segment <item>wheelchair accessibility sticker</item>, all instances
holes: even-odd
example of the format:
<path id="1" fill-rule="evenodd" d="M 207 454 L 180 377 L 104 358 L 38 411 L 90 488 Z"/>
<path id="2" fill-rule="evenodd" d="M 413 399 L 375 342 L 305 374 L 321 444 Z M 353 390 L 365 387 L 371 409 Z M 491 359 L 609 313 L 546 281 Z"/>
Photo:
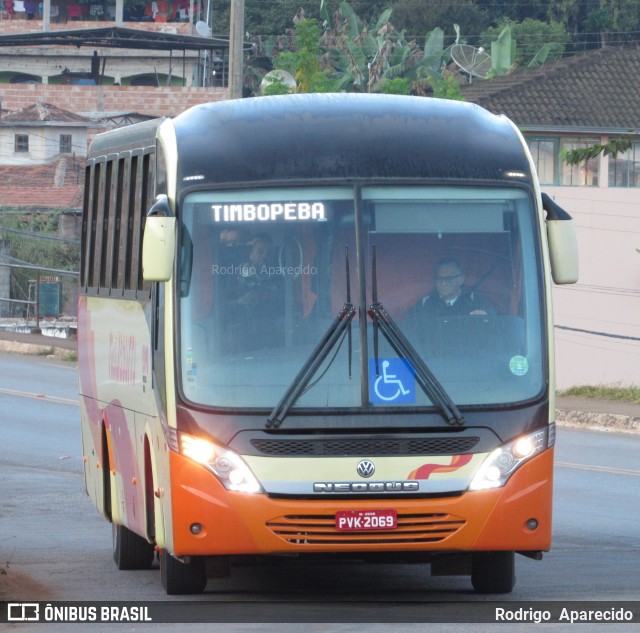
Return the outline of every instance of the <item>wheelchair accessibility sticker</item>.
<path id="1" fill-rule="evenodd" d="M 416 385 L 414 369 L 404 359 L 396 358 L 378 358 L 378 374 L 376 374 L 376 364 L 375 359 L 369 359 L 369 386 L 370 400 L 372 404 L 411 404 L 416 402 Z"/>

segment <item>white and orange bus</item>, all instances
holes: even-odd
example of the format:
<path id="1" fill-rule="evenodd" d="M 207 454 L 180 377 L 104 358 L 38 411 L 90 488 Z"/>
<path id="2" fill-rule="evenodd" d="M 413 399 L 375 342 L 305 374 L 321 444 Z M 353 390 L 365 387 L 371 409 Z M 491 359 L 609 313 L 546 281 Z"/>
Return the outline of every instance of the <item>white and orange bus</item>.
<path id="1" fill-rule="evenodd" d="M 79 381 L 86 489 L 98 509 L 113 525 L 114 558 L 119 569 L 151 568 L 157 552 L 163 586 L 168 594 L 203 592 L 209 578 L 244 557 L 328 555 L 366 560 L 425 560 L 434 575 L 466 572 L 477 592 L 502 593 L 513 590 L 515 553 L 538 559 L 551 545 L 555 397 L 551 284 L 577 281 L 577 251 L 571 218 L 540 191 L 527 145 L 512 122 L 469 104 L 425 98 L 345 94 L 268 97 L 200 105 L 176 117 L 135 125 L 96 136 L 87 161 L 78 329 Z M 482 296 L 485 308 L 467 313 L 424 310 L 439 285 L 454 284 L 465 297 Z"/>

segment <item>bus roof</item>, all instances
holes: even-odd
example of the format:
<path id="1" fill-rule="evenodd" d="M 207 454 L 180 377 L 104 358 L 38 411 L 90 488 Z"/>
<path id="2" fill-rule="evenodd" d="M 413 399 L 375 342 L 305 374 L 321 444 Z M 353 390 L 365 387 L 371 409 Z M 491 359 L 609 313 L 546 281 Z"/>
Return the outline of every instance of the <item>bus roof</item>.
<path id="1" fill-rule="evenodd" d="M 476 180 L 487 181 L 513 180 L 513 172 L 521 172 L 520 182 L 530 180 L 530 168 L 519 133 L 508 119 L 490 113 L 479 106 L 451 100 L 391 95 L 345 94 L 307 94 L 254 98 L 197 105 L 174 119 L 180 164 L 177 181 L 197 175 L 203 184 L 266 183 L 325 179 L 331 181 L 374 179 L 383 180 L 387 178 L 428 181 Z"/>
<path id="2" fill-rule="evenodd" d="M 135 124 L 126 126 L 98 134 L 91 143 L 87 158 L 89 160 L 101 156 L 131 150 L 141 149 L 155 146 L 155 142 L 157 129 L 165 118 L 159 118 Z"/>

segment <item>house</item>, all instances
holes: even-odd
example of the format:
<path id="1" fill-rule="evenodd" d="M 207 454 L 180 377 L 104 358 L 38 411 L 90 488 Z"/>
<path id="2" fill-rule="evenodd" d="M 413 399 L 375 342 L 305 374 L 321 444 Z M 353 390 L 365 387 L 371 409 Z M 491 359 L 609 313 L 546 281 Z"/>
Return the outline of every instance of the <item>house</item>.
<path id="1" fill-rule="evenodd" d="M 178 21 L 168 24 L 163 13 L 153 16 L 129 16 L 125 19 L 138 21 L 116 22 L 107 15 L 71 16 L 65 13 L 48 24 L 39 13 L 32 19 L 0 19 L 0 95 L 5 109 L 16 110 L 41 100 L 75 112 L 97 112 L 134 111 L 149 116 L 176 115 L 191 106 L 226 98 L 227 87 L 229 40 L 208 36 L 203 29 L 204 22 Z M 152 3 L 168 7 L 173 10 L 179 3 Z M 80 7 L 103 7 L 98 5 L 79 3 Z"/>
<path id="2" fill-rule="evenodd" d="M 198 0 L 141 1 L 135 0 L 116 0 L 111 5 L 80 0 L 44 0 L 40 3 L 0 0 L 0 116 L 0 179 L 0 212 L 27 214 L 62 210 L 59 239 L 75 238 L 79 226 L 83 192 L 84 159 L 89 141 L 98 130 L 159 116 L 174 116 L 192 106 L 226 98 L 228 40 L 213 37 L 203 21 L 204 4 Z M 8 297 L 8 266 L 0 267 L 0 299 Z M 9 248 L 0 235 L 0 261 Z M 0 317 L 9 309 L 8 301 L 0 301 Z"/>
<path id="3" fill-rule="evenodd" d="M 97 123 L 93 120 L 49 104 L 39 102 L 15 112 L 0 116 L 0 164 L 17 165 L 28 165 L 43 164 L 60 155 L 86 156 L 91 132 L 104 128 L 103 124 Z"/>
<path id="4" fill-rule="evenodd" d="M 0 116 L 0 210 L 25 208 L 41 210 L 64 209 L 70 212 L 79 211 L 82 206 L 84 163 L 90 139 L 98 132 L 106 129 L 104 124 L 46 103 L 36 103 L 21 110 Z"/>
<path id="5" fill-rule="evenodd" d="M 464 98 L 497 114 L 505 114 L 519 127 L 528 142 L 543 189 L 573 215 L 577 230 L 580 259 L 580 281 L 574 286 L 557 286 L 553 293 L 556 330 L 557 380 L 559 388 L 588 384 L 640 385 L 640 252 L 640 158 L 640 47 L 625 48 L 607 48 L 578 55 L 532 69 L 520 69 L 508 75 L 487 80 L 476 80 L 463 88 Z M 562 158 L 562 151 L 603 144 L 621 136 L 631 137 L 631 148 L 614 156 L 602 154 L 577 166 L 568 165 Z"/>
<path id="6" fill-rule="evenodd" d="M 517 124 L 527 138 L 542 183 L 552 185 L 611 187 L 640 187 L 640 110 L 638 106 L 640 95 L 640 47 L 602 49 L 567 58 L 558 62 L 520 71 L 488 81 L 478 80 L 464 87 L 463 93 L 466 100 L 480 105 L 495 113 L 505 114 Z M 638 137 L 630 150 L 616 157 L 602 156 L 579 166 L 569 166 L 559 158 L 562 151 L 591 146 L 622 135 Z"/>
<path id="7" fill-rule="evenodd" d="M 44 210 L 61 209 L 77 213 L 82 207 L 84 164 L 89 140 L 98 132 L 106 129 L 104 124 L 46 103 L 36 103 L 21 110 L 0 116 L 0 213 L 6 209 Z"/>
<path id="8" fill-rule="evenodd" d="M 84 163 L 87 153 L 88 141 L 97 131 L 106 129 L 104 124 L 45 103 L 37 103 L 20 110 L 0 117 L 0 228 L 6 239 L 0 242 L 0 261 L 8 263 L 9 238 L 21 234 L 19 230 L 11 229 L 5 218 L 18 214 L 23 218 L 33 217 L 37 214 L 54 212 L 58 214 L 58 235 L 51 238 L 70 242 L 79 240 L 83 194 Z M 25 291 L 26 280 L 17 286 L 22 292 L 10 290 L 12 270 L 4 266 L 0 268 L 0 297 L 16 302 L 0 301 L 0 317 L 20 314 L 25 305 L 19 299 L 26 299 L 31 291 Z M 74 312 L 75 278 L 55 276 L 51 278 L 54 288 L 64 283 L 65 312 Z"/>

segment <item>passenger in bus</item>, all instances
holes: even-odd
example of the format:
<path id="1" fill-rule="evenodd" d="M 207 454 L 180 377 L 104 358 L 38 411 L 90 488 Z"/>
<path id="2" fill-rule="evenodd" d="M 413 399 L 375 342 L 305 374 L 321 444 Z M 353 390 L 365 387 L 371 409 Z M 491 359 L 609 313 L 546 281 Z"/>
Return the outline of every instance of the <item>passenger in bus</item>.
<path id="1" fill-rule="evenodd" d="M 425 317 L 437 317 L 479 315 L 493 315 L 497 312 L 490 300 L 484 295 L 464 286 L 465 276 L 462 266 L 457 259 L 447 257 L 439 261 L 436 267 L 435 282 L 435 289 L 420 299 L 415 308 L 415 314 L 418 319 Z"/>
<path id="2" fill-rule="evenodd" d="M 235 351 L 264 348 L 273 344 L 276 321 L 281 311 L 282 295 L 278 278 L 270 272 L 270 260 L 273 244 L 271 237 L 263 232 L 249 241 L 250 251 L 247 260 L 233 268 L 237 271 L 229 292 L 226 317 L 228 324 L 228 351 Z"/>
<path id="3" fill-rule="evenodd" d="M 248 238 L 245 232 L 240 229 L 234 228 L 230 229 L 225 229 L 221 231 L 219 236 L 220 244 L 226 247 L 231 248 L 244 245 L 247 243 Z"/>
<path id="4" fill-rule="evenodd" d="M 219 235 L 219 260 L 220 266 L 226 270 L 230 267 L 233 269 L 237 266 L 246 262 L 249 256 L 251 248 L 250 241 L 251 243 L 250 235 L 247 231 L 235 228 L 231 228 L 222 230 Z"/>
<path id="5" fill-rule="evenodd" d="M 243 262 L 238 268 L 239 273 L 236 278 L 236 287 L 237 295 L 234 301 L 239 305 L 250 305 L 267 302 L 272 297 L 275 287 L 268 270 L 268 260 L 272 246 L 272 240 L 268 234 L 260 234 L 250 241 L 251 248 L 247 261 Z"/>

